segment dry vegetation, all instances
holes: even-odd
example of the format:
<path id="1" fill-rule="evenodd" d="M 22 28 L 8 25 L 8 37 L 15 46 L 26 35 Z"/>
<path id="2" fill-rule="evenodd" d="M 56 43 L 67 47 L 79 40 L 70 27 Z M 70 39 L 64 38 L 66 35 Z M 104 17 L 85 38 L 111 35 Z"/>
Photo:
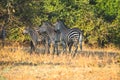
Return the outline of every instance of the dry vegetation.
<path id="1" fill-rule="evenodd" d="M 18 47 L 16 50 L 12 50 L 7 47 L 4 47 L 6 48 L 0 50 L 0 80 L 120 80 L 120 70 L 119 55 L 117 56 L 109 55 L 108 51 L 104 53 L 104 55 L 95 54 L 91 53 L 80 52 L 77 56 L 73 58 L 70 54 L 62 54 L 58 56 L 56 55 L 53 56 L 52 54 L 36 54 L 34 53 L 31 55 L 27 52 Z"/>

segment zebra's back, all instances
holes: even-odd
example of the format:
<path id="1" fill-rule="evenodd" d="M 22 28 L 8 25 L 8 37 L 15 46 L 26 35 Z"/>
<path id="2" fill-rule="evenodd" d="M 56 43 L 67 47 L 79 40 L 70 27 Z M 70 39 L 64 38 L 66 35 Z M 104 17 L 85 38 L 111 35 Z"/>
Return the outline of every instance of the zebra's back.
<path id="1" fill-rule="evenodd" d="M 70 29 L 67 35 L 67 40 L 69 41 L 73 40 L 71 41 L 78 41 L 80 36 L 80 30 L 77 28 L 73 28 L 71 29 Z"/>

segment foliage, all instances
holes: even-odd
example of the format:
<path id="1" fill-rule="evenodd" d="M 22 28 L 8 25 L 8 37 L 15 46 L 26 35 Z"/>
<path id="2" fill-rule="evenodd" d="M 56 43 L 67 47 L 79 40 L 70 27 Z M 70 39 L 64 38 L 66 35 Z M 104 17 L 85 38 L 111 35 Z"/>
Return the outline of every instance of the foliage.
<path id="1" fill-rule="evenodd" d="M 35 27 L 41 25 L 41 22 L 47 20 L 53 23 L 55 23 L 57 19 L 62 19 L 68 27 L 73 28 L 73 27 L 77 27 L 84 31 L 84 42 L 87 44 L 92 44 L 92 45 L 96 44 L 101 47 L 103 47 L 111 43 L 116 45 L 119 46 L 120 38 L 120 14 L 120 8 L 119 3 L 120 5 L 120 0 L 0 0 L 0 25 L 1 25 L 5 26 L 8 33 L 8 39 L 13 40 L 21 41 L 24 39 L 22 35 L 21 37 L 21 32 L 20 28 L 22 28 L 22 26 L 26 26 Z"/>
<path id="2" fill-rule="evenodd" d="M 120 1 L 118 0 L 98 0 L 98 4 L 96 4 L 96 11 L 95 11 L 98 16 L 100 16 L 104 17 L 105 20 L 110 21 L 114 20 L 118 15 L 119 10 L 120 8 L 119 3 L 120 5 Z"/>

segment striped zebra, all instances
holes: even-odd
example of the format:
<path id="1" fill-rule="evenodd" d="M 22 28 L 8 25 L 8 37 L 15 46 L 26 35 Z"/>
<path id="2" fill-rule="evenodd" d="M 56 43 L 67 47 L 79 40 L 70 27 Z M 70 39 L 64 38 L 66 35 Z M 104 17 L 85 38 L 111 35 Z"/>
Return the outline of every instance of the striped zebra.
<path id="1" fill-rule="evenodd" d="M 58 44 L 57 44 L 59 41 L 59 35 L 57 35 L 57 33 L 54 29 L 54 27 L 50 22 L 46 21 L 44 22 L 43 22 L 41 26 L 38 28 L 40 29 L 38 29 L 40 33 L 47 34 L 49 36 L 50 40 L 53 45 L 53 55 L 56 51 L 57 55 L 59 55 L 58 52 Z"/>
<path id="2" fill-rule="evenodd" d="M 50 45 L 49 41 L 49 37 L 47 35 L 47 38 L 44 34 L 40 34 L 37 32 L 38 31 L 30 27 L 26 27 L 23 31 L 23 34 L 28 34 L 29 35 L 31 40 L 30 43 L 31 50 L 30 53 L 31 53 L 36 50 L 37 45 L 40 44 L 44 46 L 44 54 L 46 50 L 47 47 L 47 51 L 49 54 L 49 43 Z"/>
<path id="3" fill-rule="evenodd" d="M 67 51 L 66 50 L 67 45 L 69 47 L 69 51 L 70 53 L 73 45 L 75 48 L 74 56 L 78 49 L 78 44 L 80 44 L 80 48 L 82 51 L 82 34 L 83 34 L 81 30 L 77 28 L 73 28 L 71 29 L 66 26 L 62 21 L 58 20 L 54 25 L 55 25 L 55 31 L 59 31 L 61 36 L 60 37 L 62 44 L 63 48 L 63 52 Z"/>
<path id="4" fill-rule="evenodd" d="M 67 39 L 69 48 L 69 52 L 71 52 L 71 48 L 73 44 L 74 46 L 76 49 L 75 48 L 75 53 L 76 53 L 78 48 L 78 44 L 80 44 L 80 48 L 82 51 L 82 33 L 83 35 L 82 31 L 79 30 L 79 28 L 74 28 L 70 29 L 67 35 Z"/>

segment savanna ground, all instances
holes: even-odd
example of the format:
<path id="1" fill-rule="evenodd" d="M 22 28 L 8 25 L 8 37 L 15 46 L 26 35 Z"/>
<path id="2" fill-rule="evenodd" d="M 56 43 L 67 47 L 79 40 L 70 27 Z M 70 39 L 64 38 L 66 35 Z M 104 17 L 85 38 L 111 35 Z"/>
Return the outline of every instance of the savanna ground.
<path id="1" fill-rule="evenodd" d="M 60 54 L 59 56 L 50 54 L 40 54 L 42 53 L 36 54 L 34 53 L 30 55 L 28 52 L 28 51 L 23 50 L 23 47 L 18 46 L 18 47 L 14 49 L 14 45 L 13 47 L 8 46 L 3 49 L 0 50 L 0 80 L 120 80 L 120 54 L 119 50 L 107 49 L 88 49 L 82 48 L 85 49 L 81 52 L 79 51 L 77 56 L 76 56 L 73 58 L 69 53 L 65 54 Z"/>

